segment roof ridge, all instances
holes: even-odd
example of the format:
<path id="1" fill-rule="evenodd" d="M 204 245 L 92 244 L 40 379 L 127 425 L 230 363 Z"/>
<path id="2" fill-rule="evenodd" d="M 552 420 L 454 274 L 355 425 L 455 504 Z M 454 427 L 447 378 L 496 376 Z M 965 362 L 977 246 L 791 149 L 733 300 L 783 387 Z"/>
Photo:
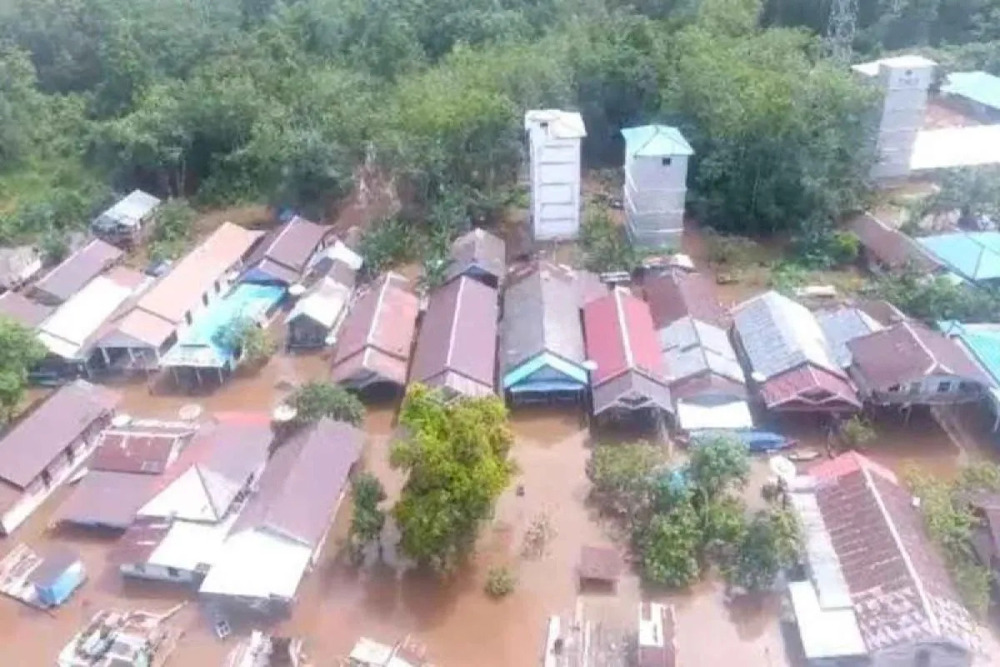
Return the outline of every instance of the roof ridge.
<path id="1" fill-rule="evenodd" d="M 909 321 L 903 321 L 901 324 L 910 334 L 920 347 L 931 360 L 931 364 L 925 369 L 924 374 L 929 376 L 935 369 L 942 368 L 949 371 L 951 370 L 942 365 L 933 352 L 925 343 L 919 334 L 911 325 Z"/>
<path id="2" fill-rule="evenodd" d="M 929 596 L 924 587 L 923 582 L 918 575 L 908 552 L 882 498 L 880 491 L 875 486 L 870 468 L 859 461 L 859 468 L 875 500 L 881 514 L 901 556 L 907 571 L 913 583 L 927 618 L 930 623 L 935 634 L 940 636 L 943 632 L 940 622 L 931 606 Z"/>
<path id="3" fill-rule="evenodd" d="M 450 371 L 455 369 L 452 363 L 452 358 L 460 314 L 462 307 L 462 301 L 463 291 L 469 279 L 463 276 L 459 278 L 458 287 L 455 302 L 455 309 L 452 316 L 445 362 L 445 369 Z"/>
<path id="4" fill-rule="evenodd" d="M 380 286 L 374 313 L 370 323 L 368 331 L 365 338 L 365 346 L 374 346 L 373 337 L 384 302 L 385 296 L 393 275 L 392 273 L 386 275 L 382 281 Z"/>
<path id="5" fill-rule="evenodd" d="M 621 300 L 622 292 L 615 288 L 614 295 L 616 310 L 616 315 L 618 323 L 619 333 L 622 342 L 624 355 L 625 355 L 626 367 L 630 369 L 635 367 L 634 356 L 626 330 L 626 323 L 624 315 L 624 306 Z"/>
<path id="6" fill-rule="evenodd" d="M 211 509 L 216 518 L 222 516 L 215 504 L 212 494 L 209 490 L 202 468 L 204 462 L 195 462 L 191 466 L 196 475 Z"/>

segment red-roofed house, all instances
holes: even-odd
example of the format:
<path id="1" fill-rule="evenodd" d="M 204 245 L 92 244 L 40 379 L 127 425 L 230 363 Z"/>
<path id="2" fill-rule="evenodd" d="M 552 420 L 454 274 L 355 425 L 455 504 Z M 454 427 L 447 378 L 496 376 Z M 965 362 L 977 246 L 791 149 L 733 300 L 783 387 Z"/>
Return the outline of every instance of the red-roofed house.
<path id="1" fill-rule="evenodd" d="M 622 290 L 615 290 L 610 294 L 585 305 L 583 311 L 586 355 L 593 368 L 590 373 L 592 396 L 592 409 L 594 415 L 663 410 L 673 412 L 657 336 L 648 305 L 640 299 Z"/>
<path id="2" fill-rule="evenodd" d="M 852 360 L 849 372 L 866 400 L 882 405 L 949 404 L 979 400 L 990 383 L 988 376 L 971 358 L 957 341 L 914 321 L 905 321 L 848 342 Z"/>

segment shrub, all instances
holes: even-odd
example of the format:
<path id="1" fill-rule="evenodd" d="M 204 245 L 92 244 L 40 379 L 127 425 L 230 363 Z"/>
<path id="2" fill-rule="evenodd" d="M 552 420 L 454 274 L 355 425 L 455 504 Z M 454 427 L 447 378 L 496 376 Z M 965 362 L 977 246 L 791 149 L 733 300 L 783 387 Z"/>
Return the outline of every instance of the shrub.
<path id="1" fill-rule="evenodd" d="M 860 448 L 872 442 L 876 436 L 875 430 L 868 421 L 857 415 L 855 415 L 841 425 L 840 432 L 841 437 L 844 442 L 849 448 L 854 449 Z"/>
<path id="2" fill-rule="evenodd" d="M 490 569 L 488 573 L 484 591 L 490 596 L 494 598 L 502 598 L 514 592 L 516 585 L 516 576 L 506 567 L 502 566 L 498 566 Z"/>

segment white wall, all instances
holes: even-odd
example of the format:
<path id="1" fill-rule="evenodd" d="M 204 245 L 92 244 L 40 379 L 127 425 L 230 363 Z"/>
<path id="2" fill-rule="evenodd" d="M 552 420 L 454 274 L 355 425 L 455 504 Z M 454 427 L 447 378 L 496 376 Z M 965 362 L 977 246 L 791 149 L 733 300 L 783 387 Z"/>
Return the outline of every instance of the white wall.
<path id="1" fill-rule="evenodd" d="M 644 156 L 627 158 L 625 167 L 624 203 L 629 232 L 633 242 L 647 246 L 678 245 L 683 228 L 688 160 L 688 156 Z M 664 157 L 670 162 L 665 163 Z"/>
<path id="2" fill-rule="evenodd" d="M 143 563 L 122 564 L 119 571 L 126 576 L 157 581 L 163 581 L 186 584 L 195 584 L 201 577 L 197 573 L 181 569 L 174 568 L 172 573 L 168 568 L 162 566 Z"/>
<path id="3" fill-rule="evenodd" d="M 927 94 L 933 74 L 933 66 L 914 66 L 910 64 L 891 64 L 881 63 L 874 83 L 881 87 L 885 95 L 876 146 L 878 159 L 872 170 L 873 179 L 892 180 L 906 177 L 910 170 L 909 165 L 917 133 L 923 124 L 927 101 Z"/>
<path id="4" fill-rule="evenodd" d="M 578 237 L 580 224 L 581 154 L 581 140 L 577 138 L 563 139 L 551 137 L 545 129 L 535 124 L 528 132 L 530 147 L 529 165 L 531 189 L 531 212 L 534 237 L 538 240 L 572 239 Z"/>

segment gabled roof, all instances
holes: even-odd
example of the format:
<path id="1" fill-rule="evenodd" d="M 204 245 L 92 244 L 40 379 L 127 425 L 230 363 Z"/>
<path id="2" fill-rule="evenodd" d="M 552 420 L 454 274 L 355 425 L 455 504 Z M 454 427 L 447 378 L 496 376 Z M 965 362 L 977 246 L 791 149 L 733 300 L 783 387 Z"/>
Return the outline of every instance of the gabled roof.
<path id="1" fill-rule="evenodd" d="M 31 300 L 16 292 L 8 291 L 0 296 L 0 316 L 7 317 L 30 329 L 37 327 L 53 312 L 54 308 Z"/>
<path id="2" fill-rule="evenodd" d="M 1000 324 L 966 324 L 954 322 L 938 323 L 948 336 L 958 339 L 993 380 L 995 386 L 1000 386 Z"/>
<path id="3" fill-rule="evenodd" d="M 622 129 L 621 133 L 625 140 L 626 154 L 631 157 L 650 157 L 689 156 L 694 154 L 693 149 L 677 128 L 660 125 L 648 125 Z"/>
<path id="4" fill-rule="evenodd" d="M 845 601 L 854 611 L 863 641 L 871 653 L 898 646 L 930 641 L 947 641 L 972 652 L 978 644 L 974 621 L 956 593 L 941 558 L 927 536 L 922 519 L 909 494 L 890 471 L 853 451 L 813 468 L 809 474 L 817 481 L 813 490 L 793 493 L 791 497 L 805 528 L 808 558 L 812 572 L 823 575 L 813 578 L 821 601 L 841 607 Z"/>
<path id="5" fill-rule="evenodd" d="M 501 324 L 501 358 L 502 370 L 505 374 L 545 351 L 577 365 L 581 365 L 585 358 L 582 326 L 576 286 L 560 272 L 543 264 L 527 275 L 507 286 L 504 295 L 504 318 Z"/>
<path id="6" fill-rule="evenodd" d="M 1000 78 L 983 71 L 973 71 L 969 72 L 955 72 L 948 75 L 945 83 L 941 87 L 939 91 L 943 94 L 959 96 L 994 109 L 1000 109 Z"/>
<path id="7" fill-rule="evenodd" d="M 88 283 L 121 258 L 123 254 L 121 250 L 99 239 L 93 239 L 85 246 L 69 256 L 36 283 L 34 290 L 60 302 L 65 301 L 82 289 Z"/>
<path id="8" fill-rule="evenodd" d="M 364 432 L 346 423 L 325 418 L 303 428 L 282 445 L 274 455 L 260 480 L 259 490 L 251 499 L 233 528 L 233 534 L 246 530 L 260 530 L 272 532 L 313 548 L 317 546 L 325 534 L 347 485 L 349 472 L 360 457 L 365 437 Z"/>
<path id="9" fill-rule="evenodd" d="M 339 319 L 347 307 L 352 291 L 349 287 L 329 278 L 321 278 L 309 291 L 299 298 L 295 305 L 286 317 L 286 322 L 290 323 L 299 318 L 307 318 L 328 329 L 332 327 Z"/>
<path id="10" fill-rule="evenodd" d="M 77 380 L 59 388 L 38 407 L 11 427 L 0 440 L 0 478 L 22 489 L 26 487 L 49 465 L 60 456 L 66 447 L 96 421 L 112 413 L 120 400 L 120 395 L 105 388 L 82 380 Z"/>
<path id="11" fill-rule="evenodd" d="M 661 329 L 686 316 L 691 316 L 708 324 L 718 326 L 728 326 L 729 314 L 718 300 L 715 282 L 707 275 L 679 270 L 673 270 L 647 279 L 643 288 L 645 298 L 649 305 L 655 328 Z"/>
<path id="12" fill-rule="evenodd" d="M 329 232 L 328 228 L 295 215 L 290 221 L 273 229 L 266 234 L 260 244 L 247 261 L 248 270 L 258 268 L 278 279 L 292 284 L 299 279 L 307 267 L 310 260 L 321 245 Z"/>
<path id="13" fill-rule="evenodd" d="M 559 139 L 579 139 L 586 136 L 586 131 L 583 119 L 580 113 L 555 109 L 546 109 L 542 110 L 530 110 L 525 113 L 525 131 L 531 130 L 534 125 L 545 124 L 544 128 L 546 133 L 552 138 Z"/>
<path id="14" fill-rule="evenodd" d="M 596 386 L 628 371 L 634 370 L 646 375 L 658 383 L 665 383 L 665 374 L 658 341 L 648 306 L 645 302 L 619 289 L 606 296 L 586 304 L 583 310 L 584 328 L 588 360 L 597 364 L 591 375 L 592 385 Z"/>
<path id="15" fill-rule="evenodd" d="M 818 322 L 826 337 L 837 364 L 842 368 L 847 368 L 851 363 L 851 355 L 847 346 L 848 342 L 884 328 L 879 323 L 858 307 L 844 307 L 819 311 L 815 315 Z"/>
<path id="16" fill-rule="evenodd" d="M 869 390 L 884 390 L 891 386 L 916 382 L 931 375 L 954 375 L 974 382 L 989 383 L 988 378 L 956 341 L 913 321 L 904 321 L 882 330 L 851 341 L 847 344 L 853 358 L 852 371 Z"/>
<path id="17" fill-rule="evenodd" d="M 954 232 L 945 234 L 922 237 L 917 241 L 938 259 L 963 278 L 973 282 L 1000 279 L 1000 232 Z"/>
<path id="18" fill-rule="evenodd" d="M 673 388 L 696 375 L 712 374 L 737 385 L 743 385 L 745 381 L 743 372 L 725 330 L 686 316 L 674 322 L 660 331 L 659 336 L 665 360 L 665 366 L 669 370 L 670 386 L 675 399 L 680 398 Z M 695 385 L 688 385 L 689 390 Z"/>
<path id="19" fill-rule="evenodd" d="M 476 268 L 496 278 L 498 283 L 502 281 L 506 272 L 506 245 L 502 239 L 480 228 L 476 228 L 456 239 L 451 247 L 451 261 L 447 274 L 447 280 L 452 280 L 456 277 L 467 273 L 470 268 Z"/>
<path id="20" fill-rule="evenodd" d="M 851 231 L 857 236 L 862 246 L 869 255 L 880 263 L 892 269 L 899 269 L 911 264 L 917 270 L 935 271 L 941 268 L 941 264 L 924 250 L 918 242 L 900 231 L 889 226 L 871 214 L 865 213 L 854 218 L 850 224 Z"/>
<path id="21" fill-rule="evenodd" d="M 136 189 L 104 212 L 93 221 L 94 226 L 103 229 L 109 229 L 114 226 L 134 227 L 160 205 L 161 200 L 141 190 Z"/>
<path id="22" fill-rule="evenodd" d="M 462 276 L 438 289 L 431 294 L 416 345 L 409 381 L 455 390 L 459 393 L 485 395 L 493 392 L 496 357 L 498 307 L 496 290 L 468 277 Z"/>
<path id="23" fill-rule="evenodd" d="M 38 340 L 54 355 L 67 359 L 78 359 L 86 356 L 89 340 L 100 330 L 102 326 L 132 294 L 132 289 L 123 286 L 103 276 L 98 276 L 64 303 L 39 327 Z"/>

